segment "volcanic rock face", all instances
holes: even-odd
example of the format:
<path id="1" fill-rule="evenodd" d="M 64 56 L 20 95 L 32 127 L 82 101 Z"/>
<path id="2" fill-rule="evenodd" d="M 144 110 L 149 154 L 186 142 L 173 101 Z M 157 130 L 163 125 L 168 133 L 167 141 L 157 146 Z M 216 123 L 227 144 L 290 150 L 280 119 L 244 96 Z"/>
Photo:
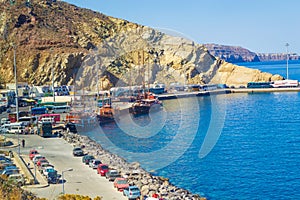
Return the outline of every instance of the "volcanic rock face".
<path id="1" fill-rule="evenodd" d="M 221 83 L 234 82 L 235 78 L 242 77 L 235 73 L 244 74 L 243 69 L 219 78 L 221 69 L 227 64 L 211 55 L 204 46 L 185 39 L 168 35 L 150 28 L 111 17 L 86 9 L 82 9 L 64 2 L 60 2 L 33 0 L 30 6 L 25 6 L 24 2 L 16 1 L 16 5 L 10 5 L 8 0 L 0 3 L 0 81 L 4 84 L 13 80 L 13 43 L 16 50 L 16 57 L 18 81 L 25 81 L 35 85 L 50 84 L 53 77 L 55 85 L 74 84 L 74 78 L 77 86 L 94 91 L 97 85 L 104 89 L 118 85 L 137 85 L 158 82 L 168 84 L 172 82 L 191 83 L 208 83 L 217 81 Z M 261 76 L 254 73 L 248 73 L 249 77 L 244 80 L 260 80 Z M 52 78 L 52 70 L 54 70 L 54 75 Z"/>
<path id="2" fill-rule="evenodd" d="M 211 54 L 224 60 L 228 62 L 234 63 L 247 62 L 259 62 L 260 60 L 256 53 L 252 52 L 247 49 L 241 47 L 235 46 L 222 45 L 214 44 L 205 44 L 205 46 Z"/>

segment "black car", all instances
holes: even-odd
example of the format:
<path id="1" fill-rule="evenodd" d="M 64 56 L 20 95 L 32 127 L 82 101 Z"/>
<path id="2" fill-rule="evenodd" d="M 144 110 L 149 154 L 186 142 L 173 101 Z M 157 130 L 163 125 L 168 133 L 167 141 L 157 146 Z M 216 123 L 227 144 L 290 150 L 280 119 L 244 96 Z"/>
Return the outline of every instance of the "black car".
<path id="1" fill-rule="evenodd" d="M 73 156 L 83 156 L 84 154 L 82 149 L 80 148 L 82 147 L 75 147 L 73 150 Z"/>
<path id="2" fill-rule="evenodd" d="M 90 160 L 96 159 L 95 158 L 95 157 L 91 155 L 86 155 L 82 157 L 82 162 L 86 164 L 86 165 L 89 164 Z"/>

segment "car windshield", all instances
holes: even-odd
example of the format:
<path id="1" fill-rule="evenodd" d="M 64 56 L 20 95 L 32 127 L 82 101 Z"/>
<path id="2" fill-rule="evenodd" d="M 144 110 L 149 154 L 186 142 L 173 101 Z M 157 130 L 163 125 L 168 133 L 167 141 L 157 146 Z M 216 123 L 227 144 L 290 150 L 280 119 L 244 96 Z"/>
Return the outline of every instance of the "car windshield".
<path id="1" fill-rule="evenodd" d="M 129 190 L 134 191 L 139 191 L 139 189 L 137 188 L 132 188 Z"/>
<path id="2" fill-rule="evenodd" d="M 100 164 L 102 163 L 98 160 L 97 160 L 93 163 L 96 165 Z"/>
<path id="3" fill-rule="evenodd" d="M 81 148 L 79 146 L 78 148 L 74 148 L 74 151 L 81 151 Z"/>
<path id="4" fill-rule="evenodd" d="M 105 166 L 101 166 L 101 169 L 105 170 L 108 169 L 108 166 L 104 165 Z"/>
<path id="5" fill-rule="evenodd" d="M 127 184 L 127 181 L 125 180 L 118 180 L 118 184 Z"/>
<path id="6" fill-rule="evenodd" d="M 110 174 L 115 175 L 119 173 L 116 171 L 111 171 Z"/>

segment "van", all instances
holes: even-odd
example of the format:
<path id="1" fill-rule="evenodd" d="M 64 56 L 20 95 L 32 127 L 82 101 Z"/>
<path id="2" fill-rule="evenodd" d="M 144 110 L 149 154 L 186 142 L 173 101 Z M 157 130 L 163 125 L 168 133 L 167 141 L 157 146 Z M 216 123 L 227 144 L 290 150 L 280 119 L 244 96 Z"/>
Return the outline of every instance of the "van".
<path id="1" fill-rule="evenodd" d="M 53 124 L 54 123 L 54 119 L 51 117 L 45 117 L 41 119 L 42 124 L 44 122 L 51 122 Z"/>
<path id="2" fill-rule="evenodd" d="M 8 124 L 10 123 L 10 120 L 7 118 L 2 118 L 1 121 L 1 125 Z"/>
<path id="3" fill-rule="evenodd" d="M 9 124 L 10 126 L 8 132 L 8 133 L 15 134 L 19 134 L 24 133 L 25 129 L 24 124 L 21 122 L 17 122 L 19 123 L 13 123 Z"/>
<path id="4" fill-rule="evenodd" d="M 24 174 L 12 174 L 8 177 L 8 181 L 18 185 L 18 186 L 22 186 L 25 185 L 25 179 L 23 175 Z"/>

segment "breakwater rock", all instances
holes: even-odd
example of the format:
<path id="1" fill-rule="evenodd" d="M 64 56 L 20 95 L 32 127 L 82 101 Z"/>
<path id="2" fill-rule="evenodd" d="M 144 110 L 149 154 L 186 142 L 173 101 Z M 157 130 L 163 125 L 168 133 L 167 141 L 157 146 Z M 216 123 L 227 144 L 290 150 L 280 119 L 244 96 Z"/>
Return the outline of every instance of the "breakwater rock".
<path id="1" fill-rule="evenodd" d="M 182 199 L 187 200 L 202 200 L 207 199 L 196 194 L 193 194 L 186 190 L 175 186 L 169 182 L 169 179 L 164 177 L 154 176 L 142 168 L 138 162 L 134 162 L 130 163 L 124 159 L 102 148 L 100 144 L 97 143 L 91 139 L 87 136 L 82 136 L 82 135 L 64 132 L 63 137 L 67 142 L 76 146 L 82 146 L 85 153 L 95 156 L 95 158 L 100 159 L 102 163 L 108 164 L 110 168 L 117 169 L 122 175 L 128 179 L 129 184 L 138 186 L 141 190 L 142 196 L 152 196 L 152 194 L 156 193 L 160 195 L 160 197 L 166 200 L 178 200 Z"/>

